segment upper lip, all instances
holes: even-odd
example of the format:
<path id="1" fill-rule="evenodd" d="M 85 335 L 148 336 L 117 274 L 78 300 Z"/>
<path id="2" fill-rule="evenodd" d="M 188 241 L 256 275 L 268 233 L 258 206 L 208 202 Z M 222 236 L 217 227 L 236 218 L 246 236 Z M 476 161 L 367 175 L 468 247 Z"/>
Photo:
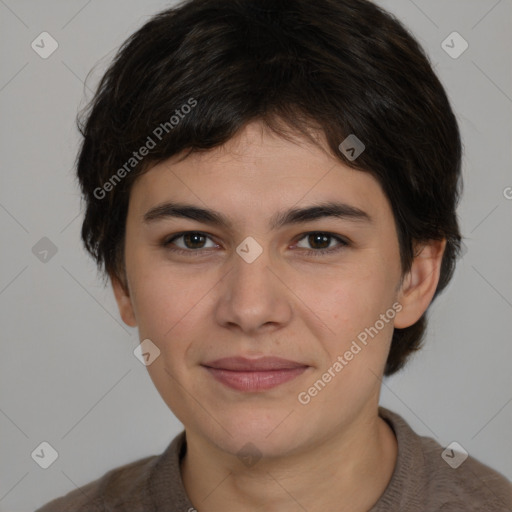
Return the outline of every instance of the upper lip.
<path id="1" fill-rule="evenodd" d="M 309 366 L 307 365 L 286 359 L 275 357 L 266 356 L 261 358 L 250 359 L 243 357 L 228 357 L 219 359 L 202 364 L 207 367 L 235 371 L 264 371 L 284 369 L 291 369 Z"/>

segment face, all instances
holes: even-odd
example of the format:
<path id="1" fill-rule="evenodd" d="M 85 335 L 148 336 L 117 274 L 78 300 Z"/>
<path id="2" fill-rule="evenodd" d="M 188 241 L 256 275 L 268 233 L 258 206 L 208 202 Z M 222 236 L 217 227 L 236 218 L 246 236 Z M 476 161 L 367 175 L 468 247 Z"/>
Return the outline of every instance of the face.
<path id="1" fill-rule="evenodd" d="M 131 192 L 126 226 L 125 259 L 128 288 L 126 294 L 116 282 L 114 288 L 124 322 L 139 328 L 140 340 L 150 339 L 161 353 L 147 368 L 160 395 L 187 430 L 213 443 L 218 448 L 234 455 L 249 441 L 266 455 L 288 454 L 329 438 L 378 401 L 380 383 L 395 323 L 413 323 L 423 311 L 404 308 L 396 302 L 403 299 L 398 241 L 391 208 L 377 181 L 370 174 L 348 168 L 324 150 L 301 139 L 287 141 L 266 131 L 255 122 L 222 147 L 178 161 L 175 157 L 152 168 L 136 181 Z M 166 203 L 215 211 L 226 224 L 182 210 L 180 215 Z M 289 210 L 305 210 L 328 203 L 339 205 L 338 211 L 317 209 L 316 214 L 287 216 Z"/>

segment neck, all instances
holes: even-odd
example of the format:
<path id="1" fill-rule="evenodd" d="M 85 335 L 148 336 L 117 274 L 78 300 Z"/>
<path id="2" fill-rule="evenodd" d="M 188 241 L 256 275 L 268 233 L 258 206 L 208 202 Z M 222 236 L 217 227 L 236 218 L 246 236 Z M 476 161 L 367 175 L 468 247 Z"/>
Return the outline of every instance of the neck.
<path id="1" fill-rule="evenodd" d="M 194 432 L 187 431 L 187 452 L 182 462 L 181 472 L 186 491 L 193 504 L 203 512 L 213 512 L 231 510 L 282 512 L 301 510 L 317 512 L 333 509 L 339 511 L 366 512 L 378 501 L 390 480 L 396 463 L 397 447 L 395 436 L 388 424 L 378 416 L 376 406 L 370 413 L 364 414 L 347 426 L 319 443 L 300 450 L 291 456 L 259 460 L 254 466 L 242 468 L 237 456 L 222 451 Z"/>

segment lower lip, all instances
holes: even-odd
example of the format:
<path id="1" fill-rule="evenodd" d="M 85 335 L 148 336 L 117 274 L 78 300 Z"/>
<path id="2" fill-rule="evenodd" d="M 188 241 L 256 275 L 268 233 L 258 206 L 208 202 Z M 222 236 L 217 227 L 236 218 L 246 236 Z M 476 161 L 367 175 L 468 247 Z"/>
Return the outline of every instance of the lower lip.
<path id="1" fill-rule="evenodd" d="M 239 391 L 250 392 L 262 391 L 270 389 L 292 380 L 302 374 L 308 367 L 262 371 L 237 371 L 205 367 L 214 378 L 223 384 L 231 388 Z"/>

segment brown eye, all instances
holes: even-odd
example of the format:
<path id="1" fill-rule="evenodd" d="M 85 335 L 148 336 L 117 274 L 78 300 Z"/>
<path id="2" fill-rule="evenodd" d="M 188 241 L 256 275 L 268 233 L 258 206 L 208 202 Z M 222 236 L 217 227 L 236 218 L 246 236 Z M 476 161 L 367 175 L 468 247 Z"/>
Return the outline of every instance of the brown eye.
<path id="1" fill-rule="evenodd" d="M 203 248 L 206 237 L 199 233 L 188 233 L 179 237 L 182 238 L 187 249 L 194 249 Z"/>
<path id="2" fill-rule="evenodd" d="M 308 242 L 313 248 L 320 249 L 325 249 L 329 247 L 332 237 L 329 236 L 322 233 L 308 234 Z"/>
<path id="3" fill-rule="evenodd" d="M 307 244 L 314 249 L 312 250 L 306 250 L 306 255 L 324 255 L 335 252 L 344 248 L 349 245 L 348 241 L 334 234 L 323 232 L 312 232 L 310 233 L 306 233 L 300 240 L 306 240 Z M 331 245 L 333 241 L 338 243 L 337 244 Z"/>
<path id="4" fill-rule="evenodd" d="M 172 251 L 186 253 L 200 252 L 199 249 L 208 249 L 216 247 L 218 246 L 212 241 L 213 245 L 207 246 L 205 244 L 207 240 L 212 238 L 201 232 L 185 232 L 173 236 L 165 240 L 162 245 L 166 248 Z M 180 240 L 183 240 L 179 244 L 175 242 Z M 171 247 L 176 246 L 177 248 Z"/>

